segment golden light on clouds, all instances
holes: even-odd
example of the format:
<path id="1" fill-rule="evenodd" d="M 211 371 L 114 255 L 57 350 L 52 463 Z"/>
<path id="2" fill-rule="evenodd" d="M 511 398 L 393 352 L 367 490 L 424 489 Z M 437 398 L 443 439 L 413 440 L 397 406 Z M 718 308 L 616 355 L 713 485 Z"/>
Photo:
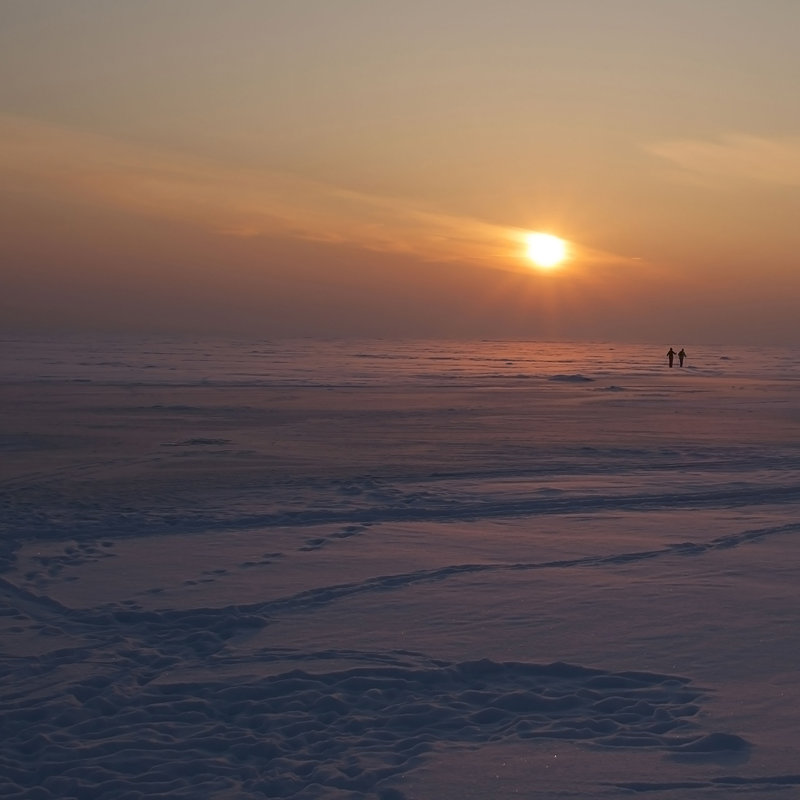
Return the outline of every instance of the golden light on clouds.
<path id="1" fill-rule="evenodd" d="M 647 151 L 671 163 L 680 169 L 685 176 L 701 182 L 753 182 L 794 187 L 800 185 L 800 137 L 794 136 L 766 137 L 741 134 L 727 134 L 715 141 L 685 139 L 656 143 L 646 147 Z"/>
<path id="2" fill-rule="evenodd" d="M 249 170 L 193 155 L 151 147 L 8 115 L 0 115 L 0 172 L 25 178 L 30 185 L 48 185 L 48 191 L 146 216 L 196 224 L 221 235 L 241 237 L 285 236 L 319 242 L 342 243 L 380 252 L 407 253 L 426 260 L 479 262 L 489 266 L 507 266 L 512 260 L 515 229 L 466 216 L 442 212 L 412 198 L 384 196 L 311 180 L 289 173 L 259 169 Z"/>
<path id="3" fill-rule="evenodd" d="M 0 175 L 57 200 L 80 201 L 89 216 L 97 207 L 143 218 L 191 225 L 225 238 L 279 238 L 345 245 L 380 254 L 405 254 L 425 262 L 475 264 L 485 268 L 530 274 L 532 265 L 546 272 L 569 261 L 571 278 L 587 278 L 597 265 L 626 263 L 629 259 L 550 234 L 443 211 L 426 202 L 406 196 L 390 196 L 310 179 L 288 172 L 258 168 L 247 169 L 218 160 L 55 125 L 48 125 L 27 118 L 0 114 Z M 559 220 L 559 228 L 569 225 L 567 217 Z"/>

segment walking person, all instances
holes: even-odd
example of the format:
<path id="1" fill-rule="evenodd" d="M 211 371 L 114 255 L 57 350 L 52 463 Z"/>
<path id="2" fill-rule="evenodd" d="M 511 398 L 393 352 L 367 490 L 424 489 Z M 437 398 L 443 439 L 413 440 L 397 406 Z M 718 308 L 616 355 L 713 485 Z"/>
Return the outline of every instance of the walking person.
<path id="1" fill-rule="evenodd" d="M 685 351 L 682 347 L 678 354 L 679 363 L 679 367 L 683 367 L 684 361 L 686 357 L 686 355 Z"/>
<path id="2" fill-rule="evenodd" d="M 668 363 L 669 363 L 669 367 L 672 368 L 673 366 L 674 357 L 676 354 L 672 347 L 670 347 L 667 353 Z"/>

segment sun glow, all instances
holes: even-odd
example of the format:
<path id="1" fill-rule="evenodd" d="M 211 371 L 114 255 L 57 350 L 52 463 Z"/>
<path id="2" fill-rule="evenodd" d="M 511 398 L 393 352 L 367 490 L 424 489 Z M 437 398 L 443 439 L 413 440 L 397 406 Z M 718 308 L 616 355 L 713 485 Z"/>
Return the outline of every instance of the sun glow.
<path id="1" fill-rule="evenodd" d="M 526 235 L 526 256 L 537 266 L 543 268 L 552 268 L 564 261 L 567 256 L 567 244 L 565 240 L 548 233 L 535 232 Z"/>

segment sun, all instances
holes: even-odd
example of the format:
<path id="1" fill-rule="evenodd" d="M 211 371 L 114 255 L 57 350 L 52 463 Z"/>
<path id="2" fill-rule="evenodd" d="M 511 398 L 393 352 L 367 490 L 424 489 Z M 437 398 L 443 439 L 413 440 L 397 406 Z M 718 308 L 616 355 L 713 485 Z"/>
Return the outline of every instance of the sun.
<path id="1" fill-rule="evenodd" d="M 568 250 L 566 241 L 551 234 L 539 232 L 534 232 L 526 235 L 526 256 L 536 265 L 543 268 L 551 268 L 556 266 L 566 259 Z"/>

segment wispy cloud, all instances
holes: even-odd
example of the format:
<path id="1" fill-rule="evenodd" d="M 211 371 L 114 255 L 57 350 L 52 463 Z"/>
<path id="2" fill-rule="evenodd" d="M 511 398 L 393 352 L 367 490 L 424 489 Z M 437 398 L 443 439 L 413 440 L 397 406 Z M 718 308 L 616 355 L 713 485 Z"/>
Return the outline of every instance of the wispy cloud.
<path id="1" fill-rule="evenodd" d="M 8 180 L 47 187 L 52 192 L 81 197 L 95 203 L 119 207 L 135 213 L 193 222 L 226 236 L 287 235 L 317 241 L 346 242 L 374 250 L 410 253 L 431 260 L 492 260 L 513 258 L 519 231 L 472 218 L 442 213 L 406 198 L 378 196 L 318 182 L 287 173 L 252 170 L 181 153 L 161 150 L 84 132 L 48 125 L 25 118 L 0 115 L 0 172 Z"/>
<path id="2" fill-rule="evenodd" d="M 682 170 L 687 176 L 707 182 L 756 182 L 784 186 L 800 186 L 800 136 L 782 137 L 762 137 L 743 134 L 731 134 L 720 137 L 717 141 L 691 140 L 677 140 L 652 144 L 645 148 L 650 153 L 666 160 Z"/>

